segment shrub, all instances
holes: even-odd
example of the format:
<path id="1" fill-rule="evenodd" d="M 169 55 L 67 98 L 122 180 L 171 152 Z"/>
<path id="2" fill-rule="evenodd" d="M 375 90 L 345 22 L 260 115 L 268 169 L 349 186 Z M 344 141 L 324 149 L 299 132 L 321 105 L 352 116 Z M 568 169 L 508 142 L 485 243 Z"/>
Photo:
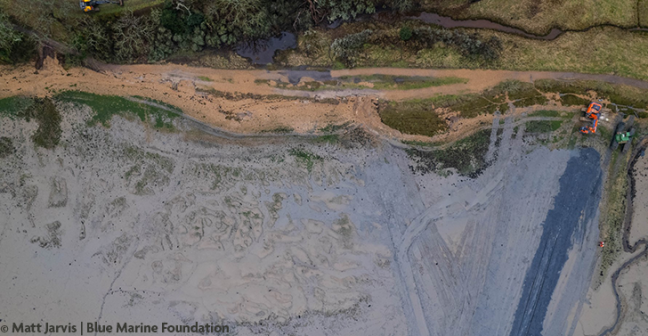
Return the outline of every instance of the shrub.
<path id="1" fill-rule="evenodd" d="M 410 27 L 406 26 L 402 28 L 401 27 L 399 34 L 401 40 L 403 41 L 407 41 L 411 39 L 413 34 L 412 30 Z"/>
<path id="2" fill-rule="evenodd" d="M 226 44 L 234 44 L 236 41 L 245 39 L 249 40 L 266 37 L 271 34 L 271 28 L 267 8 L 261 0 L 213 0 L 208 3 L 204 12 L 206 21 L 219 35 L 222 42 Z"/>
<path id="3" fill-rule="evenodd" d="M 134 16 L 132 12 L 126 12 L 112 25 L 115 54 L 116 58 L 121 61 L 132 61 L 137 58 L 148 55 L 150 51 L 150 44 L 154 41 L 155 31 L 149 16 Z"/>
<path id="4" fill-rule="evenodd" d="M 347 20 L 355 18 L 358 14 L 370 14 L 375 12 L 375 3 L 371 0 L 318 0 L 320 1 L 311 0 L 315 3 L 316 9 L 310 11 L 312 12 L 314 21 L 318 22 L 317 18 L 319 13 L 329 13 L 327 17 L 330 22 L 334 21 L 338 19 Z"/>
<path id="5" fill-rule="evenodd" d="M 482 37 L 478 33 L 470 34 L 457 30 L 437 29 L 433 29 L 427 26 L 415 28 L 412 35 L 421 46 L 425 48 L 432 48 L 436 43 L 441 42 L 447 45 L 455 48 L 465 57 L 481 57 L 487 61 L 493 61 L 499 58 L 502 47 L 500 39 L 496 37 L 492 37 L 486 41 L 482 41 Z"/>
<path id="6" fill-rule="evenodd" d="M 331 46 L 331 51 L 336 59 L 337 57 L 348 66 L 353 66 L 357 57 L 359 51 L 373 32 L 373 31 L 368 29 L 359 33 L 347 35 L 345 37 L 334 40 Z"/>
<path id="7" fill-rule="evenodd" d="M 166 1 L 163 9 L 159 17 L 159 22 L 164 28 L 169 29 L 172 33 L 177 34 L 181 34 L 186 32 L 186 27 L 185 23 L 179 16 L 178 11 L 174 9 L 171 1 Z"/>
<path id="8" fill-rule="evenodd" d="M 9 63 L 14 64 L 28 61 L 35 53 L 35 46 L 33 41 L 28 37 L 21 33 L 14 30 L 12 25 L 7 15 L 1 12 L 0 13 L 0 63 Z"/>

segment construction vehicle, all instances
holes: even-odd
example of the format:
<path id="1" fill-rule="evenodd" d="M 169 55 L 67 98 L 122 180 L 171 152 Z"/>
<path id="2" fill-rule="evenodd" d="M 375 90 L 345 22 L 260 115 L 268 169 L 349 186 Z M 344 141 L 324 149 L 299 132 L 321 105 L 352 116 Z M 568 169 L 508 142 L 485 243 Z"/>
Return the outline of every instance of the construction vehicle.
<path id="1" fill-rule="evenodd" d="M 619 145 L 623 145 L 622 153 L 625 153 L 629 150 L 631 141 L 635 133 L 635 130 L 633 126 L 634 116 L 630 116 L 626 122 L 619 122 L 616 127 L 615 130 L 610 148 L 613 150 L 617 149 Z"/>
<path id="2" fill-rule="evenodd" d="M 123 6 L 123 0 L 81 0 L 79 3 L 81 9 L 85 12 L 94 12 L 99 11 L 98 5 L 105 4 L 117 4 L 121 6 Z"/>
<path id="3" fill-rule="evenodd" d="M 601 112 L 602 108 L 601 104 L 595 102 L 591 102 L 588 107 L 585 111 L 585 119 L 591 122 L 592 124 L 581 127 L 580 132 L 584 134 L 592 134 L 596 133 Z"/>

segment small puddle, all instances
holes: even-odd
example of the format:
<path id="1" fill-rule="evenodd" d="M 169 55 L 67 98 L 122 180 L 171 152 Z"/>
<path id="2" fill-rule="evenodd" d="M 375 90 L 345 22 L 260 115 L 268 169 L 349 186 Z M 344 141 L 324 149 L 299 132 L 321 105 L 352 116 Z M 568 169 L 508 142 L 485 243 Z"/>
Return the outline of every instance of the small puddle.
<path id="1" fill-rule="evenodd" d="M 554 28 L 545 36 L 530 34 L 519 29 L 502 25 L 491 21 L 482 19 L 476 20 L 455 20 L 449 17 L 445 17 L 434 13 L 427 13 L 425 12 L 415 17 L 409 17 L 410 19 L 414 19 L 448 28 L 470 28 L 489 29 L 507 33 L 516 34 L 529 38 L 547 40 L 553 40 L 563 33 L 561 29 Z"/>
<path id="2" fill-rule="evenodd" d="M 235 49 L 237 54 L 243 57 L 250 58 L 253 64 L 265 65 L 273 62 L 273 56 L 277 50 L 284 50 L 294 48 L 296 48 L 297 44 L 296 38 L 294 34 L 287 32 L 283 32 L 280 36 L 262 40 L 259 40 L 252 43 L 240 43 Z"/>

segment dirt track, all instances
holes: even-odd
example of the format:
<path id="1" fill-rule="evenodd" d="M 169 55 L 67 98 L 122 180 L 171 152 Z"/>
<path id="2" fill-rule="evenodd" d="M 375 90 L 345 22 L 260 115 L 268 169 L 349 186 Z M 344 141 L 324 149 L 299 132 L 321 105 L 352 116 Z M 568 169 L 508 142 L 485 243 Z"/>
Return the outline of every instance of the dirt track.
<path id="1" fill-rule="evenodd" d="M 302 71 L 224 70 L 191 67 L 179 65 L 114 65 L 98 64 L 95 71 L 84 68 L 62 69 L 54 59 L 46 58 L 42 70 L 36 71 L 31 67 L 0 67 L 0 98 L 20 94 L 43 96 L 66 90 L 78 90 L 101 94 L 124 96 L 138 95 L 159 100 L 180 107 L 187 115 L 213 126 L 237 133 L 248 134 L 284 127 L 292 128 L 297 133 L 311 133 L 329 124 L 339 124 L 350 121 L 362 125 L 385 137 L 413 140 L 429 140 L 429 138 L 402 134 L 382 124 L 376 112 L 375 100 L 379 98 L 393 100 L 429 97 L 439 94 L 455 94 L 481 91 L 507 79 L 530 81 L 543 78 L 564 79 L 594 79 L 648 88 L 648 83 L 631 79 L 608 75 L 596 75 L 550 72 L 527 72 L 480 70 L 387 69 L 383 68 L 344 70 L 325 72 Z M 270 80 L 297 83 L 309 80 L 323 80 L 340 76 L 379 74 L 440 77 L 453 76 L 468 79 L 467 83 L 412 90 L 365 90 L 311 91 L 279 89 L 265 84 L 257 84 L 254 80 Z M 492 122 L 492 116 L 464 119 L 459 126 L 435 140 L 447 140 Z M 218 97 L 213 91 L 255 95 L 233 100 Z M 333 98 L 341 102 L 331 105 Z M 289 100 L 280 96 L 293 96 Z M 295 99 L 294 97 L 313 98 L 309 99 Z"/>

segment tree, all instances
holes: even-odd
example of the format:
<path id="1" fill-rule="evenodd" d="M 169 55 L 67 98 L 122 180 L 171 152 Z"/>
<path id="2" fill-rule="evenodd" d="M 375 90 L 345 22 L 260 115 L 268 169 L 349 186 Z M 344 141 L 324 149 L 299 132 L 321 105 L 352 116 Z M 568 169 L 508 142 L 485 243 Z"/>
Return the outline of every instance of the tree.
<path id="1" fill-rule="evenodd" d="M 320 1 L 312 0 L 306 0 L 315 3 L 316 10 L 315 13 L 328 13 L 327 17 L 330 23 L 338 19 L 347 20 L 352 19 L 361 14 L 371 14 L 375 12 L 375 3 L 371 0 L 318 0 Z M 317 21 L 314 16 L 314 20 Z"/>
<path id="2" fill-rule="evenodd" d="M 13 64 L 29 60 L 34 54 L 34 44 L 32 40 L 23 34 L 15 30 L 7 15 L 0 11 L 0 62 Z"/>
<path id="3" fill-rule="evenodd" d="M 210 26 L 214 27 L 223 42 L 227 44 L 233 44 L 238 40 L 245 39 L 249 40 L 266 37 L 270 34 L 271 29 L 267 11 L 267 9 L 260 0 L 212 0 L 206 7 L 204 12 L 207 20 Z"/>
<path id="4" fill-rule="evenodd" d="M 117 20 L 111 27 L 113 32 L 112 36 L 115 43 L 115 55 L 118 60 L 130 62 L 137 58 L 148 55 L 150 51 L 150 43 L 153 42 L 156 30 L 150 18 L 145 16 L 134 16 L 132 12 L 128 11 Z"/>

